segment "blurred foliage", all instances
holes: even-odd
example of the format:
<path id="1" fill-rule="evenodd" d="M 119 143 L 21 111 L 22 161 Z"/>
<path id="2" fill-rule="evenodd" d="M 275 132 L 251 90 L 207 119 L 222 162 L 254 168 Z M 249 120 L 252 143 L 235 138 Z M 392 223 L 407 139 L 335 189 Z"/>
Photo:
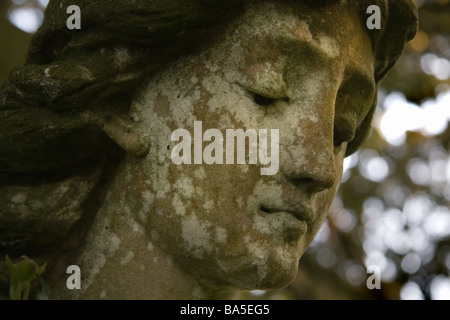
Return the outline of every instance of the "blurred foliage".
<path id="1" fill-rule="evenodd" d="M 325 224 L 300 262 L 298 276 L 289 287 L 271 292 L 255 291 L 244 294 L 242 298 L 259 299 L 397 299 L 404 298 L 425 299 L 450 298 L 450 180 L 450 126 L 434 135 L 420 130 L 407 132 L 405 142 L 400 144 L 388 142 L 379 129 L 379 122 L 385 113 L 393 92 L 401 92 L 404 100 L 423 108 L 431 101 L 435 101 L 450 91 L 450 0 L 416 0 L 419 7 L 420 29 L 416 37 L 407 47 L 404 54 L 395 67 L 381 84 L 379 104 L 374 122 L 376 128 L 360 151 L 347 161 L 342 185 Z M 0 39 L 2 46 L 0 53 L 0 83 L 4 81 L 12 67 L 24 63 L 30 35 L 13 27 L 6 18 L 7 11 L 22 6 L 33 6 L 39 9 L 39 0 L 10 1 L 0 0 Z M 366 271 L 369 265 L 378 265 L 381 270 L 381 289 L 369 290 L 365 284 L 369 275 Z M 450 104 L 448 98 L 444 104 Z M 410 115 L 404 114 L 404 120 Z"/>
<path id="2" fill-rule="evenodd" d="M 46 264 L 39 267 L 36 262 L 32 260 L 25 256 L 22 257 L 21 261 L 15 264 L 14 264 L 6 254 L 6 263 L 10 276 L 10 292 L 9 296 L 11 300 L 28 300 L 32 284 L 34 280 L 38 280 L 46 286 L 42 276 L 46 268 Z"/>

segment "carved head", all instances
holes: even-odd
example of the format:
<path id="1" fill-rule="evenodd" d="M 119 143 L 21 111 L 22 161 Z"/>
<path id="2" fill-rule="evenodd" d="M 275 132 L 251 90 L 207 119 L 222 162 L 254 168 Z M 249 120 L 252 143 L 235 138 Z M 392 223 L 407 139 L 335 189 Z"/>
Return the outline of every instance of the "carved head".
<path id="1" fill-rule="evenodd" d="M 189 273 L 240 288 L 274 288 L 287 284 L 295 275 L 298 261 L 322 225 L 340 182 L 344 158 L 358 148 L 368 131 L 376 103 L 377 85 L 399 57 L 405 44 L 415 34 L 417 17 L 413 1 L 234 1 L 224 3 L 217 1 L 163 1 L 87 1 L 50 1 L 44 26 L 35 36 L 27 64 L 12 73 L 2 93 L 0 141 L 0 161 L 6 186 L 5 212 L 0 212 L 0 218 L 22 231 L 0 234 L 2 244 L 27 247 L 44 234 L 53 235 L 38 243 L 46 244 L 64 236 L 88 206 L 89 196 L 101 179 L 99 171 L 80 174 L 75 168 L 102 168 L 109 154 L 125 151 L 125 156 L 113 158 L 122 164 L 124 199 L 133 219 L 143 226 L 152 242 L 175 257 L 180 265 Z M 239 164 L 174 164 L 171 154 L 177 143 L 170 138 L 175 130 L 183 128 L 195 138 L 195 121 L 201 122 L 200 152 L 211 156 L 228 152 L 225 140 L 217 139 L 229 129 L 278 130 L 279 166 L 273 174 L 261 175 L 261 165 Z M 37 217 L 32 206 L 20 206 L 19 190 L 11 187 L 16 181 L 29 182 L 29 192 L 46 191 L 55 202 L 43 205 L 49 211 L 68 209 L 72 214 L 55 229 L 48 222 L 51 212 L 27 234 L 25 220 Z M 83 28 L 79 32 L 64 29 L 66 3 L 78 3 L 83 13 Z M 381 8 L 383 24 L 381 30 L 368 30 L 366 9 L 373 2 Z M 55 192 L 63 179 L 67 186 L 64 192 Z M 61 205 L 58 196 L 73 207 Z M 28 236 L 14 240 L 14 233 Z M 214 128 L 206 138 L 202 133 Z"/>

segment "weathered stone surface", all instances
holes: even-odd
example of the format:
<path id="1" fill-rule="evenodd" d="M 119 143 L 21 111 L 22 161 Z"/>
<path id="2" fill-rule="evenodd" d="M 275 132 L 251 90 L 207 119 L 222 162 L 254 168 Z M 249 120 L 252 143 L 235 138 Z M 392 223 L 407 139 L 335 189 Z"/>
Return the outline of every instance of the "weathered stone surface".
<path id="1" fill-rule="evenodd" d="M 51 258 L 48 277 L 55 298 L 201 299 L 230 297 L 239 289 L 268 289 L 286 286 L 296 274 L 299 259 L 320 228 L 340 182 L 344 157 L 356 149 L 368 130 L 376 99 L 377 83 L 399 56 L 406 41 L 412 37 L 415 29 L 415 11 L 411 1 L 380 2 L 385 18 L 383 29 L 372 34 L 364 28 L 364 1 L 248 1 L 229 2 L 217 9 L 217 1 L 186 1 L 186 6 L 180 6 L 179 1 L 142 1 L 113 1 L 107 6 L 91 1 L 51 1 L 43 28 L 34 38 L 27 66 L 16 69 L 4 87 L 0 110 L 0 153 L 2 191 L 0 198 L 0 241 L 2 253 L 24 251 Z M 279 171 L 274 175 L 260 175 L 260 165 L 173 164 L 171 133 L 180 127 L 193 131 L 194 121 L 202 121 L 204 129 L 279 129 Z M 80 4 L 83 14 L 83 32 L 65 30 L 65 4 Z M 83 275 L 82 290 L 70 291 L 65 286 L 65 268 L 70 264 L 80 265 Z M 71 243 L 62 250 L 55 249 L 54 241 Z M 41 248 L 48 245 L 50 253 Z M 121 14 L 132 20 L 120 19 Z M 108 170 L 101 170 L 109 162 Z"/>

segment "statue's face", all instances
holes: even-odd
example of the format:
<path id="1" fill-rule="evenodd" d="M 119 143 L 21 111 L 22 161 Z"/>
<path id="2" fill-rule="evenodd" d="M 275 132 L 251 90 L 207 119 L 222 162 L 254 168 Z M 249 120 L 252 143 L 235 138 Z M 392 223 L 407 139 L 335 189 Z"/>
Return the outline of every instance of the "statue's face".
<path id="1" fill-rule="evenodd" d="M 245 13 L 223 31 L 223 35 L 202 51 L 178 61 L 151 79 L 146 89 L 135 102 L 131 113 L 139 129 L 151 139 L 151 150 L 144 159 L 128 158 L 127 167 L 132 201 L 130 205 L 138 220 L 145 225 L 150 241 L 166 253 L 187 272 L 203 280 L 239 288 L 276 288 L 286 285 L 296 274 L 298 261 L 322 225 L 340 182 L 347 143 L 370 109 L 375 89 L 373 78 L 373 58 L 370 41 L 359 21 L 358 13 L 352 4 L 315 9 L 296 3 L 284 4 L 254 2 Z M 279 169 L 271 175 L 261 175 L 261 169 L 269 165 L 249 164 L 248 156 L 244 164 L 195 164 L 192 151 L 192 164 L 173 164 L 171 154 L 178 141 L 171 141 L 171 135 L 176 129 L 183 128 L 190 132 L 194 144 L 194 121 L 202 121 L 202 130 L 217 129 L 223 134 L 224 163 L 226 159 L 226 129 L 256 129 L 279 130 Z M 204 141 L 202 150 L 212 143 Z"/>

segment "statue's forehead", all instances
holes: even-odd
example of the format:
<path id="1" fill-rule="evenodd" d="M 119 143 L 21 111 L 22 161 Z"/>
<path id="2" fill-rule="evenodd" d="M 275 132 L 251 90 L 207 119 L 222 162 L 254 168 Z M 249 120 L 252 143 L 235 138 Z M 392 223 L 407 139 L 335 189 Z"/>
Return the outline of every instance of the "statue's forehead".
<path id="1" fill-rule="evenodd" d="M 353 72 L 357 72 L 369 79 L 373 79 L 373 73 L 374 57 L 370 39 L 366 32 L 361 25 L 357 10 L 354 5 L 350 6 L 350 10 L 340 10 L 340 6 L 331 6 L 323 13 L 317 8 L 312 8 L 300 2 L 277 3 L 271 2 L 259 2 L 249 7 L 238 23 L 236 27 L 232 27 L 232 40 L 233 46 L 244 48 L 244 52 L 250 54 L 250 60 L 257 61 L 264 61 L 270 56 L 275 57 L 279 54 L 295 52 L 296 56 L 300 59 L 308 57 L 322 60 L 337 65 L 349 65 Z M 335 23 L 325 23 L 326 17 L 334 17 Z"/>

